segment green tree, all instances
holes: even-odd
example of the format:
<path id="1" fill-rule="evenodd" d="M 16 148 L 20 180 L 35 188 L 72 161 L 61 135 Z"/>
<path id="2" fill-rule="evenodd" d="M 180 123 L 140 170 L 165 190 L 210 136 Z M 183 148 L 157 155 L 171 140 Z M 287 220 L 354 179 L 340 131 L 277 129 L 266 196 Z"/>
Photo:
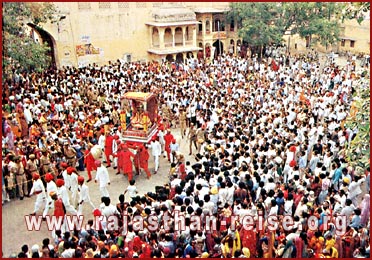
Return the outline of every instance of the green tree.
<path id="1" fill-rule="evenodd" d="M 370 166 L 370 81 L 369 70 L 365 70 L 362 74 L 363 76 L 353 84 L 355 91 L 353 98 L 354 99 L 350 115 L 347 117 L 345 124 L 346 127 L 353 130 L 357 130 L 357 134 L 348 147 L 346 147 L 346 156 L 349 162 L 357 171 L 362 172 L 368 167 Z"/>
<path id="2" fill-rule="evenodd" d="M 282 37 L 285 31 L 281 23 L 278 23 L 278 18 L 281 12 L 281 5 L 271 2 L 247 2 L 243 3 L 231 3 L 231 9 L 227 15 L 228 19 L 235 19 L 241 26 L 238 33 L 251 47 L 260 47 L 261 56 L 264 45 L 278 44 L 283 41 Z"/>
<path id="3" fill-rule="evenodd" d="M 3 2 L 3 21 L 3 78 L 10 74 L 12 69 L 25 70 L 36 70 L 40 71 L 50 66 L 51 59 L 48 53 L 51 49 L 45 44 L 41 44 L 30 37 L 28 28 L 30 23 L 35 29 L 42 29 L 41 24 L 49 21 L 53 21 L 53 15 L 55 12 L 54 4 L 50 3 L 40 3 L 8 2 Z"/>
<path id="4" fill-rule="evenodd" d="M 337 41 L 340 30 L 340 26 L 337 18 L 341 11 L 342 6 L 336 3 L 308 2 L 292 3 L 276 3 L 272 2 L 268 3 L 264 2 L 252 3 L 231 3 L 231 9 L 228 13 L 228 18 L 238 20 L 236 21 L 242 25 L 239 31 L 239 35 L 252 46 L 264 46 L 270 44 L 278 44 L 282 42 L 282 38 L 286 31 L 290 30 L 293 35 L 297 33 L 303 38 L 308 37 L 311 43 L 319 42 L 324 45 L 332 44 Z"/>
<path id="5" fill-rule="evenodd" d="M 340 32 L 339 15 L 341 13 L 342 5 L 330 2 L 301 2 L 299 3 L 283 3 L 284 14 L 283 14 L 282 18 L 287 29 L 291 29 L 292 34 L 298 33 L 303 38 L 308 37 L 310 44 L 311 45 L 318 42 L 325 46 L 332 44 L 338 41 L 338 37 Z"/>
<path id="6" fill-rule="evenodd" d="M 348 128 L 357 130 L 357 134 L 348 147 L 346 147 L 346 156 L 349 163 L 355 168 L 357 172 L 362 173 L 366 168 L 370 166 L 370 77 L 369 70 L 365 70 L 362 74 L 362 77 L 354 85 L 355 90 L 351 114 L 347 119 L 345 125 Z M 343 22 L 346 19 L 356 19 L 359 24 L 363 22 L 368 12 L 370 12 L 370 2 L 351 2 L 344 5 L 341 17 Z"/>
<path id="7" fill-rule="evenodd" d="M 365 18 L 366 12 L 367 14 L 370 10 L 370 2 L 350 2 L 346 4 L 345 4 L 344 8 L 342 12 L 342 21 L 344 21 L 346 19 L 356 19 L 360 25 Z"/>

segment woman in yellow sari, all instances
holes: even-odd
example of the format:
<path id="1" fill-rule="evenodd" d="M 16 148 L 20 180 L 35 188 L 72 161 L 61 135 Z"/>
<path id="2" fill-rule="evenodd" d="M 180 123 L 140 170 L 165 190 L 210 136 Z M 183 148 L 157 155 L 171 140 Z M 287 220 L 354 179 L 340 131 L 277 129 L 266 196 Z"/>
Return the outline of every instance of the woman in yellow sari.
<path id="1" fill-rule="evenodd" d="M 225 236 L 221 242 L 223 246 L 222 247 L 222 253 L 225 259 L 226 258 L 230 258 L 234 256 L 236 250 L 241 250 L 241 242 L 239 232 L 236 230 L 235 230 L 233 235 L 231 234 Z"/>
<path id="2" fill-rule="evenodd" d="M 48 130 L 47 126 L 48 120 L 46 116 L 46 113 L 42 113 L 40 117 L 39 122 L 43 131 L 43 132 L 47 132 Z"/>

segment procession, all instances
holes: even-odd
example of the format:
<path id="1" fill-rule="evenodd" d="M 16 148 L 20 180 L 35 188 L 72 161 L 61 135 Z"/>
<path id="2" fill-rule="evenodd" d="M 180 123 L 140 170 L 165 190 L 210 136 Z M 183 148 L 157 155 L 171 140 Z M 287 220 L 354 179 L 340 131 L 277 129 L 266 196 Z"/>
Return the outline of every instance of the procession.
<path id="1" fill-rule="evenodd" d="M 359 88 L 369 88 L 369 62 L 362 67 L 348 62 L 344 67 L 335 63 L 322 67 L 319 60 L 298 55 L 266 58 L 261 60 L 224 54 L 213 61 L 192 59 L 177 66 L 168 62 L 126 63 L 116 62 L 100 67 L 94 64 L 84 68 L 68 68 L 29 74 L 14 74 L 13 80 L 4 83 L 2 104 L 3 154 L 3 216 L 13 202 L 22 207 L 27 204 L 33 204 L 33 208 L 25 217 L 39 217 L 44 224 L 53 216 L 63 218 L 59 229 L 44 231 L 45 238 L 31 246 L 26 239 L 18 241 L 15 257 L 170 257 L 212 258 L 289 257 L 369 257 L 370 196 L 369 167 L 358 173 L 345 158 L 345 149 L 358 132 L 344 127 L 344 122 L 351 112 L 354 92 Z M 129 93 L 154 93 L 158 105 L 149 109 L 140 102 L 123 103 L 124 94 Z M 293 218 L 293 225 L 287 230 L 280 221 L 275 230 L 270 229 L 267 219 L 274 216 L 281 220 L 286 216 Z M 78 230 L 76 225 L 68 226 L 66 219 L 72 216 L 83 216 L 87 224 Z M 176 229 L 174 216 L 185 217 L 184 229 Z M 215 221 L 217 229 L 205 229 L 207 215 Z M 339 232 L 337 219 L 341 216 L 345 217 L 344 232 Z M 243 228 L 243 219 L 252 215 L 252 228 Z M 120 219 L 115 229 L 109 227 L 109 219 L 114 216 Z M 28 231 L 24 225 L 17 228 L 23 233 L 32 236 L 39 231 Z M 316 228 L 310 229 L 308 221 L 311 217 L 317 221 Z M 191 221 L 197 217 L 201 219 L 201 225 L 196 229 Z M 134 228 L 139 217 L 144 224 L 142 228 Z M 151 227 L 151 217 L 156 217 L 156 228 Z M 23 215 L 13 214 L 14 218 L 25 219 Z M 145 112 L 146 117 L 135 116 Z M 262 224 L 258 225 L 261 216 Z"/>

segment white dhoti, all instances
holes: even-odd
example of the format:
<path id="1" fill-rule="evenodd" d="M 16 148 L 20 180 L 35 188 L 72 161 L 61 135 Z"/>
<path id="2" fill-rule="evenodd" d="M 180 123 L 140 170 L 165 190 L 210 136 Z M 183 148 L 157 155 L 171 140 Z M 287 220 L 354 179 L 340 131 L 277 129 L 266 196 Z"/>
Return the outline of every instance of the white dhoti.
<path id="1" fill-rule="evenodd" d="M 109 193 L 107 189 L 107 186 L 102 186 L 104 187 L 100 187 L 101 196 L 104 197 L 109 197 Z"/>
<path id="2" fill-rule="evenodd" d="M 42 193 L 37 195 L 34 207 L 34 213 L 35 213 L 42 209 L 43 205 L 45 205 L 46 201 L 46 198 L 44 194 Z"/>

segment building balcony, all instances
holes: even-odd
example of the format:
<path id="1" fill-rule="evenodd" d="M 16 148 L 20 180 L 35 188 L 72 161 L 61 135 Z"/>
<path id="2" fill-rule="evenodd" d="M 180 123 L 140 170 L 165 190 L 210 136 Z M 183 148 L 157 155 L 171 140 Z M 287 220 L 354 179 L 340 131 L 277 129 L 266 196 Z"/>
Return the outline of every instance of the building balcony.
<path id="1" fill-rule="evenodd" d="M 198 33 L 197 36 L 197 40 L 219 40 L 217 39 L 223 40 L 227 38 L 228 37 L 233 37 L 237 36 L 237 33 L 235 32 L 226 31 L 214 32 L 207 31 L 205 34 L 201 33 Z"/>
<path id="2" fill-rule="evenodd" d="M 222 31 L 218 32 L 213 32 L 212 34 L 212 38 L 215 40 L 220 39 L 222 40 L 227 38 L 227 34 L 226 31 Z"/>
<path id="3" fill-rule="evenodd" d="M 166 46 L 163 48 L 157 47 L 153 45 L 152 47 L 147 50 L 150 54 L 151 53 L 158 55 L 165 55 L 172 54 L 189 52 L 193 52 L 198 51 L 203 49 L 193 45 L 179 46 L 175 45 L 177 46 L 172 47 L 171 43 L 170 46 Z"/>
<path id="4" fill-rule="evenodd" d="M 182 42 L 176 42 L 174 45 L 174 47 L 194 47 L 193 43 L 195 42 L 192 40 L 186 40 L 185 42 L 185 46 Z M 165 42 L 164 44 L 164 48 L 171 48 L 173 47 L 173 43 L 171 42 Z M 160 45 L 157 41 L 157 43 L 152 44 L 151 49 L 160 49 Z"/>

